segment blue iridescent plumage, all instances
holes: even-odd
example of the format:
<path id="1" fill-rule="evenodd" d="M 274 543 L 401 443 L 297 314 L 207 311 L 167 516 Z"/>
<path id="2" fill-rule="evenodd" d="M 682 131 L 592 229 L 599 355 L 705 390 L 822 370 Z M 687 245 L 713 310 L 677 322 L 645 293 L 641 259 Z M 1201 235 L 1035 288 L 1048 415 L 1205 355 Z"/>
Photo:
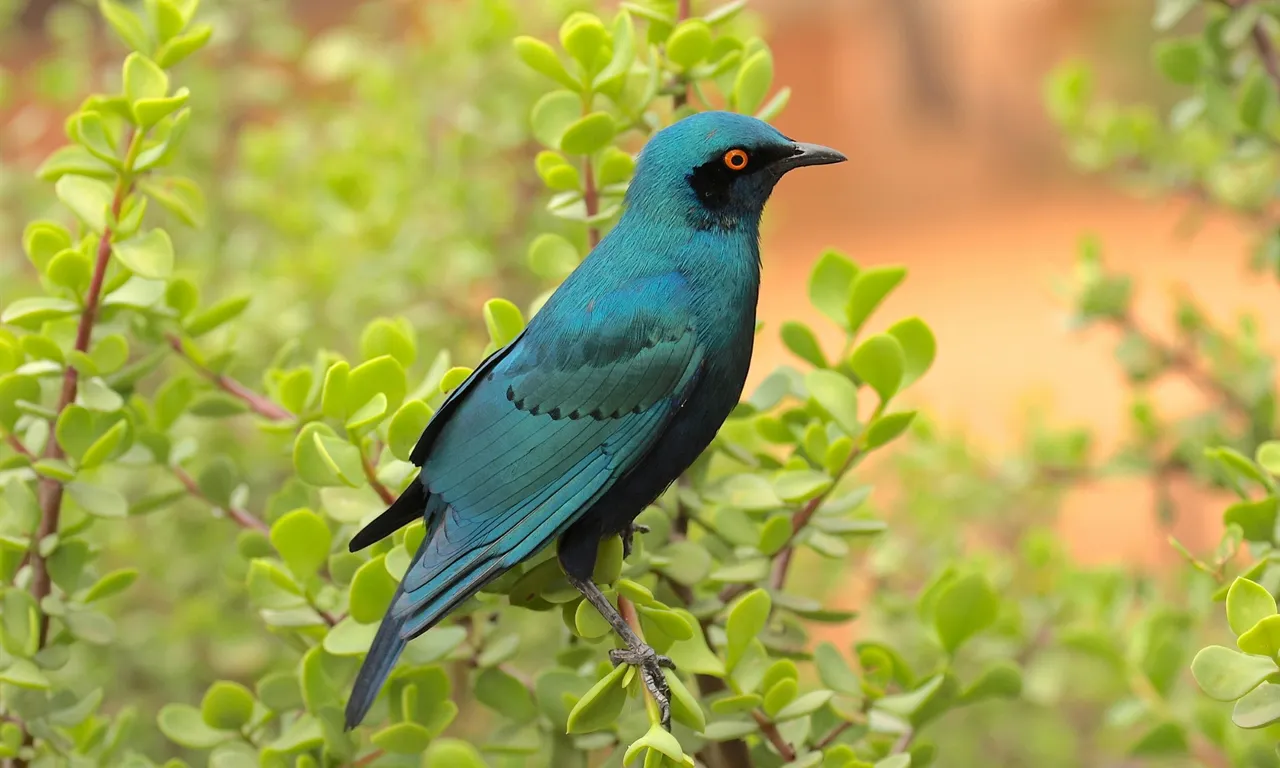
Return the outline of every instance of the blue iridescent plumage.
<path id="1" fill-rule="evenodd" d="M 759 281 L 758 219 L 775 182 L 792 167 L 843 161 L 834 150 L 793 142 L 762 121 L 732 113 L 710 112 L 689 117 L 656 134 L 642 151 L 620 221 L 554 293 L 520 336 L 485 360 L 436 412 L 411 456 L 422 472 L 396 502 L 351 541 L 353 552 L 423 517 L 429 530 L 395 596 L 356 681 L 347 710 L 348 728 L 362 720 L 407 642 L 433 626 L 485 584 L 559 538 L 559 558 L 571 582 L 608 617 L 627 645 L 613 659 L 640 665 L 646 682 L 665 707 L 665 682 L 658 667 L 667 663 L 633 635 L 589 579 L 601 538 L 629 532 L 632 520 L 697 458 L 739 399 L 751 357 Z"/>

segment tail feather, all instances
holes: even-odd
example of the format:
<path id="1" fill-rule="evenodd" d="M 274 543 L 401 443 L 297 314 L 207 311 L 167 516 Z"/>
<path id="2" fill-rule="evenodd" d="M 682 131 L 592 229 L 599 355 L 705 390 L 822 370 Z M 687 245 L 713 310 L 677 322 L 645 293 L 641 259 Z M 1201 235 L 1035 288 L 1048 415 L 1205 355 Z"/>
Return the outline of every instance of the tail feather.
<path id="1" fill-rule="evenodd" d="M 426 508 L 428 499 L 425 486 L 418 475 L 389 507 L 354 536 L 349 545 L 349 552 L 357 552 L 390 535 L 400 528 L 422 517 Z"/>
<path id="2" fill-rule="evenodd" d="M 380 626 L 356 679 L 345 710 L 345 728 L 349 731 L 358 726 L 374 703 L 383 685 L 403 651 L 407 643 L 399 634 L 403 621 L 394 620 L 388 615 Z M 401 594 L 397 589 L 396 599 Z"/>

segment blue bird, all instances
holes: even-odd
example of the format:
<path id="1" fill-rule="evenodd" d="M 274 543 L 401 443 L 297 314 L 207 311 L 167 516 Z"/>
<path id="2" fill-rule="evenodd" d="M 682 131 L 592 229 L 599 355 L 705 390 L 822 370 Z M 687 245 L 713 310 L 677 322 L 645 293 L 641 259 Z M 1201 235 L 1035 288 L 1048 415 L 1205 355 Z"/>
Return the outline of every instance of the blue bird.
<path id="1" fill-rule="evenodd" d="M 591 579 L 600 540 L 620 534 L 629 553 L 634 518 L 696 460 L 740 399 L 752 352 L 760 277 L 759 220 L 777 180 L 796 167 L 843 162 L 843 154 L 822 146 L 794 142 L 760 119 L 726 112 L 705 112 L 682 119 L 654 135 L 640 154 L 619 222 L 559 287 L 518 337 L 485 359 L 433 414 L 410 458 L 422 470 L 400 497 L 350 541 L 350 551 L 358 551 L 417 519 L 424 519 L 428 532 L 396 592 L 357 677 L 345 714 L 348 730 L 362 721 L 407 643 L 433 626 L 491 581 L 559 538 L 559 559 L 568 580 L 609 622 L 626 646 L 611 652 L 612 662 L 636 665 L 669 727 L 669 694 L 662 668 L 672 666 L 636 635 Z"/>

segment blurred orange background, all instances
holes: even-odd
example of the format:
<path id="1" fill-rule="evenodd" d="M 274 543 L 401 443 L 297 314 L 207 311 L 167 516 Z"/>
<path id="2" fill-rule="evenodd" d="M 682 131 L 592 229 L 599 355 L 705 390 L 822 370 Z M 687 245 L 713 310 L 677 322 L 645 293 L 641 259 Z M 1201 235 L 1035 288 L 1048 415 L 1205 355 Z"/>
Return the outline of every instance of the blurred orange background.
<path id="1" fill-rule="evenodd" d="M 1077 423 L 1093 429 L 1100 457 L 1122 437 L 1127 394 L 1106 333 L 1075 334 L 1067 328 L 1068 305 L 1053 291 L 1054 280 L 1069 276 L 1082 234 L 1098 234 L 1108 263 L 1138 279 L 1137 318 L 1159 336 L 1170 329 L 1169 288 L 1188 284 L 1215 321 L 1229 324 L 1240 310 L 1256 313 L 1264 326 L 1280 323 L 1274 285 L 1245 271 L 1252 238 L 1247 224 L 1215 211 L 1205 211 L 1192 238 L 1178 232 L 1191 207 L 1185 199 L 1142 200 L 1072 169 L 1041 101 L 1043 82 L 1050 68 L 1069 58 L 1085 59 L 1096 69 L 1101 91 L 1114 98 L 1150 94 L 1155 85 L 1149 64 L 1149 0 L 753 0 L 774 49 L 777 83 L 793 87 L 792 101 L 777 122 L 788 136 L 838 147 L 852 162 L 798 175 L 782 183 L 767 214 L 761 318 L 766 322 L 752 374 L 755 380 L 788 356 L 777 339 L 777 324 L 790 318 L 824 323 L 807 305 L 808 270 L 824 248 L 836 247 L 863 264 L 905 264 L 911 276 L 880 314 L 884 321 L 919 313 L 936 329 L 939 358 L 913 398 L 948 427 L 963 427 L 981 444 L 998 451 L 1012 446 L 1028 401 L 1049 404 L 1063 425 Z M 1170 564 L 1178 560 L 1154 518 L 1150 488 L 1140 482 L 1105 481 L 1078 488 L 1069 497 L 1061 527 L 1076 556 L 1085 563 Z M 1182 484 L 1173 488 L 1180 515 L 1174 533 L 1194 549 L 1213 546 L 1220 532 L 1221 501 Z M 348 13 L 353 0 L 299 0 L 294 6 L 315 27 Z M 1196 407 L 1201 395 L 1187 384 L 1174 381 L 1159 386 L 1157 401 L 1172 409 Z M 53 0 L 33 0 L 26 11 L 32 30 Z M 50 115 L 47 150 L 61 144 L 60 119 Z M 3 59 L 23 58 L 41 47 L 33 40 L 31 50 L 4 52 Z"/>

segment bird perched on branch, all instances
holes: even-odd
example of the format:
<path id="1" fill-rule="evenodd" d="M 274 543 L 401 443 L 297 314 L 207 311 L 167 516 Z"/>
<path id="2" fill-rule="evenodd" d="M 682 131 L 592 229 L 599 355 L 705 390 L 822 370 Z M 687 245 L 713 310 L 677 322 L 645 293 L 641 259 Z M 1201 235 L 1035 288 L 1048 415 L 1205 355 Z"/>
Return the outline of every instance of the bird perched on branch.
<path id="1" fill-rule="evenodd" d="M 358 551 L 421 517 L 428 531 L 396 592 L 359 673 L 345 713 L 348 729 L 362 721 L 407 643 L 432 627 L 493 579 L 558 539 L 558 557 L 568 580 L 609 621 L 625 647 L 610 652 L 612 661 L 636 666 L 669 726 L 669 690 L 661 667 L 672 667 L 637 635 L 591 579 L 600 540 L 619 534 L 629 547 L 635 517 L 696 460 L 740 398 L 751 357 L 760 274 L 759 220 L 777 180 L 794 168 L 845 161 L 843 154 L 822 146 L 794 142 L 760 119 L 726 112 L 706 112 L 687 117 L 655 134 L 641 152 L 619 222 L 560 286 L 517 338 L 488 357 L 443 403 L 425 429 L 410 458 L 422 470 L 400 497 L 350 541 L 350 551 Z"/>

